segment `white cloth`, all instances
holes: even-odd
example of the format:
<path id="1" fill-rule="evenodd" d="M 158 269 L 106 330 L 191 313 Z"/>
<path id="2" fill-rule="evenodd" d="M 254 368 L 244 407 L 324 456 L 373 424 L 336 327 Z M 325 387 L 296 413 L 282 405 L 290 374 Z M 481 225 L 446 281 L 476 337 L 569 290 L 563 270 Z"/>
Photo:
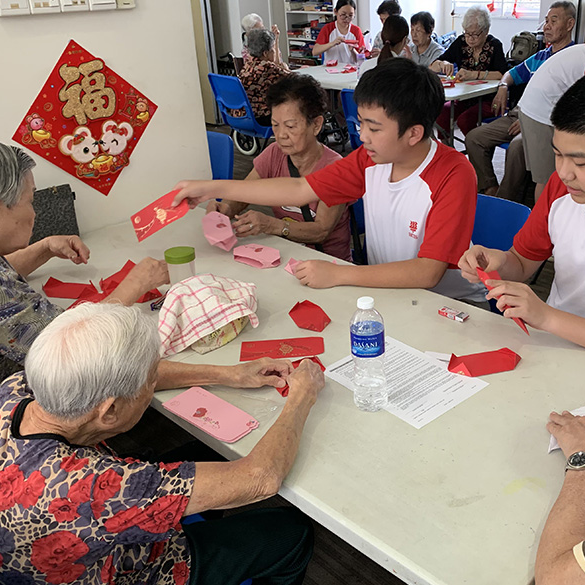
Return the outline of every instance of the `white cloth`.
<path id="1" fill-rule="evenodd" d="M 576 44 L 554 54 L 541 65 L 531 78 L 518 104 L 523 114 L 542 124 L 551 125 L 550 117 L 553 109 L 560 97 L 579 79 L 585 75 L 585 44 Z"/>

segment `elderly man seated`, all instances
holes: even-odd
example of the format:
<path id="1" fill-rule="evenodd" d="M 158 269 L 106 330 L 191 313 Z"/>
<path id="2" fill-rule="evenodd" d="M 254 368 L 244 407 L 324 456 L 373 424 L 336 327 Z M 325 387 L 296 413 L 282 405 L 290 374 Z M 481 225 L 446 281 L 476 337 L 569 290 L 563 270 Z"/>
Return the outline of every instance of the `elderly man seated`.
<path id="1" fill-rule="evenodd" d="M 154 321 L 134 307 L 86 303 L 57 317 L 35 340 L 26 358 L 25 371 L 12 375 L 0 387 L 0 546 L 2 577 L 19 583 L 28 576 L 30 583 L 107 583 L 208 584 L 237 585 L 249 577 L 267 584 L 300 585 L 312 551 L 311 523 L 295 509 L 262 509 L 211 521 L 181 526 L 182 517 L 207 510 L 241 506 L 275 495 L 294 461 L 304 423 L 325 381 L 318 365 L 306 360 L 288 378 L 290 393 L 280 416 L 248 456 L 233 462 L 180 462 L 156 464 L 116 457 L 102 442 L 131 428 L 140 418 L 153 397 L 159 359 L 159 337 Z"/>

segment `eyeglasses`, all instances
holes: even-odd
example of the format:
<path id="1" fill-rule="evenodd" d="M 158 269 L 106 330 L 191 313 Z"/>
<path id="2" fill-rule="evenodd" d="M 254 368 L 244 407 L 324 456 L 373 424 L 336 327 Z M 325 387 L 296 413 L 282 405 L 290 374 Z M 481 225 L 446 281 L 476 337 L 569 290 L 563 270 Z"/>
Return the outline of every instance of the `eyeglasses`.
<path id="1" fill-rule="evenodd" d="M 482 36 L 485 32 L 486 31 L 481 31 L 477 33 L 470 33 L 464 32 L 464 37 L 469 38 L 476 39 Z"/>
<path id="2" fill-rule="evenodd" d="M 352 20 L 355 18 L 355 14 L 339 13 L 338 12 L 337 16 L 345 20 Z"/>

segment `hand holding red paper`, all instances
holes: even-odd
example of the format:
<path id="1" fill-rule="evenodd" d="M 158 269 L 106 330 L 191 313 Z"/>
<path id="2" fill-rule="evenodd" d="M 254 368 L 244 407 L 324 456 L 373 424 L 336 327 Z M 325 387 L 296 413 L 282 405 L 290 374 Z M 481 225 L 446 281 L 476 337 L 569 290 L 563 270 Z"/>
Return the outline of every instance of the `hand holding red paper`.
<path id="1" fill-rule="evenodd" d="M 183 180 L 176 184 L 173 190 L 176 194 L 172 203 L 172 207 L 178 207 L 185 201 L 191 210 L 201 203 L 221 196 L 218 185 L 220 181 L 215 182 L 211 180 L 206 181 L 192 180 Z"/>
<path id="2" fill-rule="evenodd" d="M 278 360 L 267 358 L 261 358 L 259 359 L 239 364 L 232 367 L 231 375 L 229 381 L 230 385 L 234 387 L 245 388 L 259 388 L 263 386 L 273 386 L 279 390 L 287 386 L 286 380 L 293 370 L 293 364 L 288 360 Z"/>
<path id="3" fill-rule="evenodd" d="M 290 388 L 289 385 L 292 379 L 295 382 L 302 383 L 304 382 L 298 378 L 301 378 L 309 376 L 309 380 L 304 383 L 306 384 L 313 383 L 320 384 L 321 379 L 324 386 L 324 379 L 319 376 L 317 369 L 312 366 L 305 365 L 298 376 L 290 376 L 287 383 L 282 387 L 277 387 L 278 392 L 284 397 L 288 396 Z M 307 365 L 310 362 L 314 363 L 323 373 L 326 369 L 319 358 L 315 356 L 296 360 L 291 363 L 295 373 L 304 361 Z"/>
<path id="4" fill-rule="evenodd" d="M 186 215 L 189 209 L 187 202 L 182 202 L 173 207 L 173 203 L 178 191 L 172 191 L 158 199 L 137 213 L 131 216 L 132 225 L 140 242 L 158 231 L 164 227 Z"/>
<path id="5" fill-rule="evenodd" d="M 503 267 L 507 260 L 507 253 L 503 251 L 489 248 L 479 245 L 474 245 L 464 253 L 458 263 L 458 266 L 461 270 L 462 276 L 472 283 L 477 283 L 481 281 L 476 270 L 479 268 L 487 272 L 498 271 Z"/>

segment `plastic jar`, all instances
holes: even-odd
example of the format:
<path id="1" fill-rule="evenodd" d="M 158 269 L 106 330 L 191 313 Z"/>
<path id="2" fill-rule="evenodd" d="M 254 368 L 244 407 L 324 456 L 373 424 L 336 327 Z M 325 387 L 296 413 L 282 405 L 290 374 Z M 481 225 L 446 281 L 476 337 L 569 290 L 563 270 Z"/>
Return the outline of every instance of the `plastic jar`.
<path id="1" fill-rule="evenodd" d="M 165 260 L 168 266 L 170 282 L 171 286 L 188 278 L 195 276 L 195 251 L 193 247 L 187 246 L 179 246 L 167 249 L 164 253 Z"/>

